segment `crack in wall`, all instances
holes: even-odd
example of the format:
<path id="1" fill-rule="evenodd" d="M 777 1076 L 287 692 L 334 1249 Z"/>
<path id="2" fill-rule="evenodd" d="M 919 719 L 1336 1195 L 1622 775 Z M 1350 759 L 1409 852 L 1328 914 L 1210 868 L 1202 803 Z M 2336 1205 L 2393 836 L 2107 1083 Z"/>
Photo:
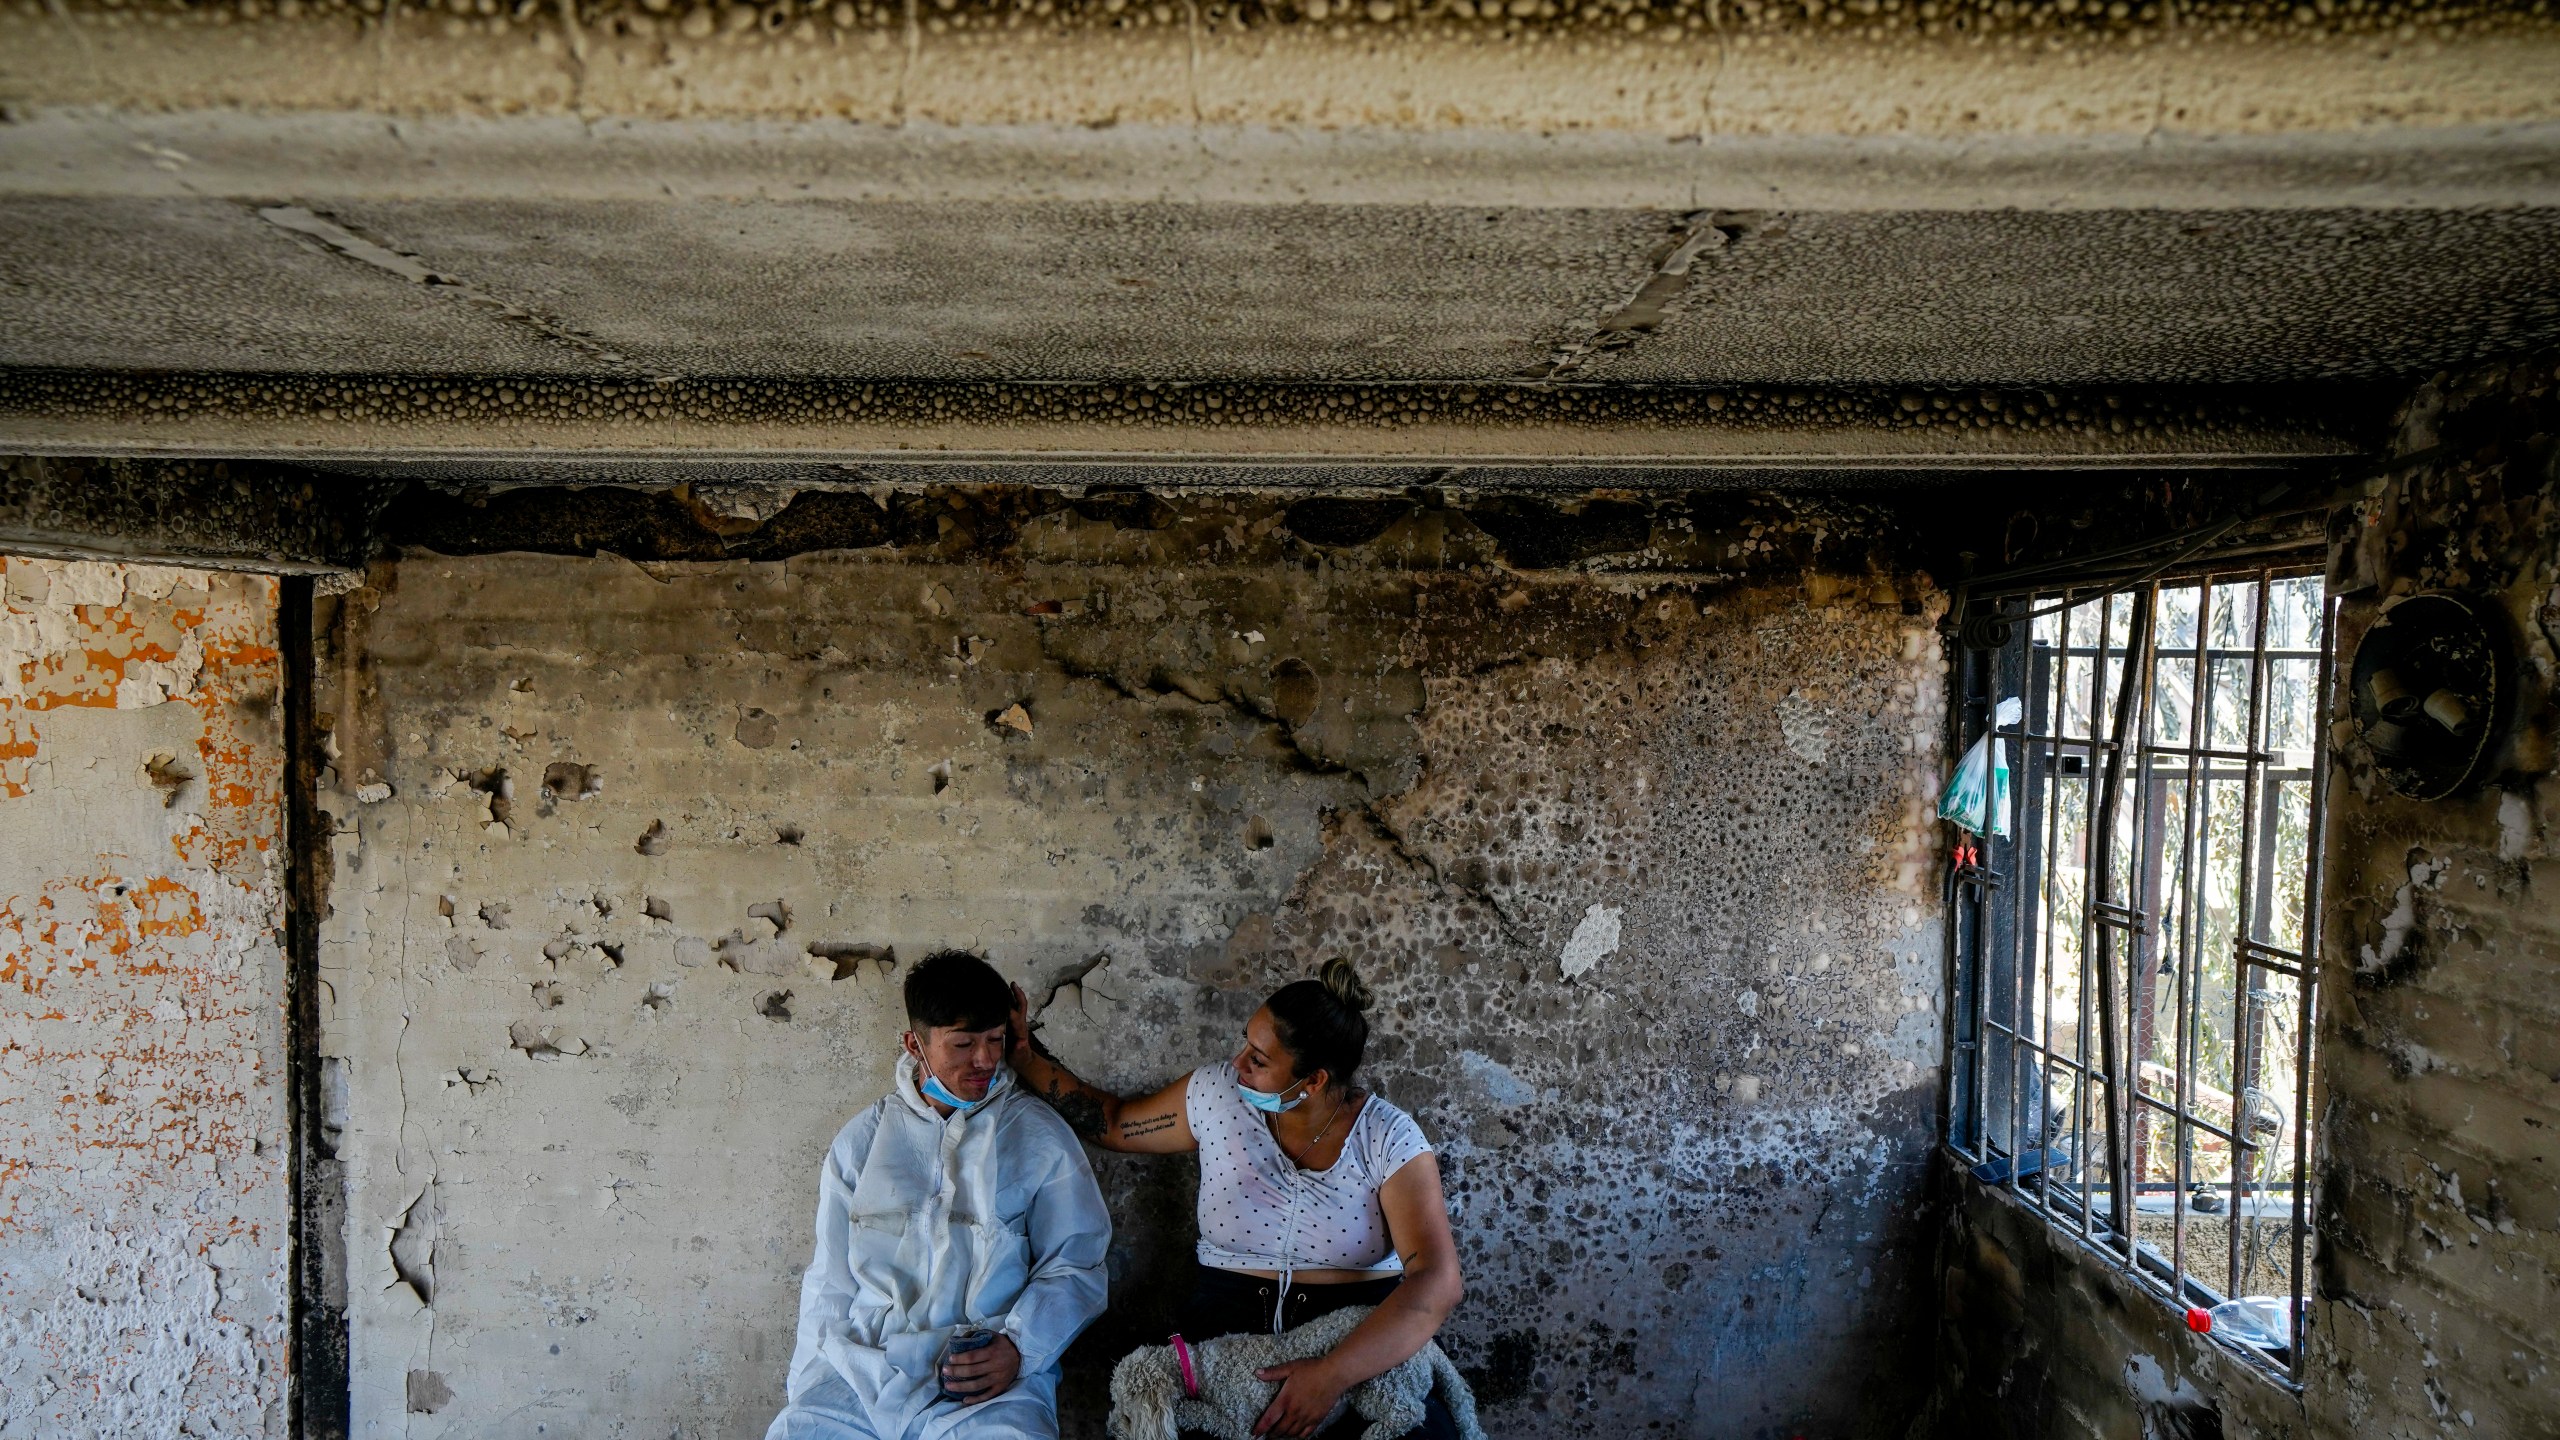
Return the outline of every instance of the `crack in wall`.
<path id="1" fill-rule="evenodd" d="M 399 6 L 385 5 L 380 14 L 358 23 L 371 27 L 373 41 L 374 78 L 374 101 L 378 106 L 387 102 L 393 82 L 393 34 L 399 11 Z"/>
<path id="2" fill-rule="evenodd" d="M 1531 952 L 1537 948 L 1505 906 L 1490 890 L 1445 873 L 1435 860 L 1410 845 L 1402 831 L 1383 816 L 1375 801 L 1359 805 L 1355 813 L 1368 827 L 1373 837 L 1384 843 L 1397 858 L 1430 879 L 1432 884 L 1479 902 L 1494 916 L 1504 940 Z"/>
<path id="3" fill-rule="evenodd" d="M 1729 60 L 1732 38 L 1726 33 L 1720 0 L 1707 0 L 1706 13 L 1714 47 L 1714 59 L 1701 88 L 1700 107 L 1703 135 L 1715 135 L 1718 131 L 1715 107 L 1715 95 Z"/>
<path id="4" fill-rule="evenodd" d="M 430 1179 L 405 1209 L 394 1226 L 386 1247 L 395 1285 L 406 1284 L 422 1306 L 432 1308 L 435 1297 L 435 1252 L 440 1236 L 441 1211 L 434 1180 Z"/>
<path id="5" fill-rule="evenodd" d="M 1080 990 L 1088 977 L 1109 963 L 1110 955 L 1105 951 L 1055 971 L 1046 983 L 1044 995 L 1034 1013 L 1045 1012 L 1065 989 L 1076 988 Z"/>
<path id="6" fill-rule="evenodd" d="M 570 101 L 571 111 L 583 109 L 588 77 L 588 49 L 584 33 L 577 20 L 576 0 L 555 0 L 558 21 L 563 35 L 572 82 Z"/>
<path id="7" fill-rule="evenodd" d="M 1184 0 L 1186 51 L 1186 83 L 1188 94 L 1190 121 L 1195 130 L 1203 123 L 1200 83 L 1200 68 L 1202 41 L 1202 23 L 1197 0 Z"/>
<path id="8" fill-rule="evenodd" d="M 106 75 L 87 36 L 72 16 L 63 0 L 44 0 L 46 13 L 70 35 L 91 72 L 92 79 L 103 86 L 106 82 Z"/>
<path id="9" fill-rule="evenodd" d="M 1356 816 L 1396 857 L 1438 887 L 1482 903 L 1494 917 L 1505 940 L 1526 949 L 1536 948 L 1515 917 L 1490 891 L 1448 874 L 1427 855 L 1411 847 L 1403 834 L 1378 808 L 1422 779 L 1420 774 L 1393 793 L 1379 794 L 1367 773 L 1304 746 L 1296 733 L 1306 716 L 1291 717 L 1288 705 L 1275 687 L 1274 706 L 1268 707 L 1223 685 L 1212 687 L 1179 684 L 1181 678 L 1157 669 L 1142 686 L 1134 686 L 1116 674 L 1049 652 L 1044 644 L 1043 655 L 1070 677 L 1097 682 L 1124 698 L 1146 703 L 1176 694 L 1197 704 L 1220 706 L 1264 725 L 1309 773 L 1344 776 L 1358 780 L 1365 794 L 1352 806 L 1326 807 L 1329 812 Z M 1271 674 L 1285 683 L 1283 667 L 1304 664 L 1292 658 L 1274 664 Z M 1051 998 L 1073 979 L 1052 984 Z"/>
<path id="10" fill-rule="evenodd" d="M 1302 745 L 1296 732 L 1305 717 L 1296 720 L 1222 684 L 1210 685 L 1194 677 L 1157 667 L 1141 682 L 1132 683 L 1109 669 L 1091 666 L 1047 650 L 1044 644 L 1043 655 L 1069 678 L 1096 682 L 1123 698 L 1149 704 L 1175 695 L 1198 705 L 1228 709 L 1267 728 L 1307 772 L 1322 775 L 1348 775 L 1368 784 L 1366 773 Z"/>
<path id="11" fill-rule="evenodd" d="M 902 54 L 893 90 L 892 107 L 892 122 L 902 127 L 907 123 L 910 85 L 914 73 L 920 64 L 922 31 L 918 0 L 905 0 L 902 9 Z"/>
<path id="12" fill-rule="evenodd" d="M 294 204 L 258 208 L 257 216 L 275 227 L 319 242 L 340 256 L 451 298 L 576 352 L 611 369 L 635 376 L 643 374 L 643 366 L 578 330 L 490 292 L 467 280 L 432 267 L 418 256 L 361 233 L 340 220 Z M 680 378 L 672 375 L 651 375 L 659 383 L 671 383 Z"/>

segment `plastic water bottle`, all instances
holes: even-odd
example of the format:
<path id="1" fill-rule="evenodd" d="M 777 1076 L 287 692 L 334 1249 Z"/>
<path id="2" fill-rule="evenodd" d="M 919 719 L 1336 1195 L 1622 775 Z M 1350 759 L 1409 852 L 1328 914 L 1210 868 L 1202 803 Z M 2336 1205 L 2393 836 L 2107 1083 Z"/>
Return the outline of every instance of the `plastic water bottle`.
<path id="1" fill-rule="evenodd" d="M 2247 1296 L 2224 1302 L 2203 1313 L 2207 1322 L 2199 1326 L 2190 1320 L 2191 1327 L 2261 1349 L 2286 1349 L 2293 1344 L 2293 1326 L 2289 1323 L 2287 1301 L 2281 1297 Z"/>

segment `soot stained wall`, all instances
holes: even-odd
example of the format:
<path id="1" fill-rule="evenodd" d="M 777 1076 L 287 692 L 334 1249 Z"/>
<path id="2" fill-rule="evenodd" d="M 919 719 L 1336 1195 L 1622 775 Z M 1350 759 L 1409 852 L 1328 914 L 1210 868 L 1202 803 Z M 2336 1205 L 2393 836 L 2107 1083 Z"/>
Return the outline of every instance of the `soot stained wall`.
<path id="1" fill-rule="evenodd" d="M 2311 1434 L 2299 1397 L 2249 1370 L 2248 1363 L 2187 1330 L 2181 1315 L 2026 1207 L 1972 1180 L 1961 1165 L 1944 1159 L 1940 1181 L 1949 1197 L 1941 1242 L 1939 1388 L 1912 1436 L 1987 1437 L 1999 1440 L 2285 1440 Z"/>
<path id="2" fill-rule="evenodd" d="M 2332 861 L 2321 1058 L 2326 1092 L 2320 1267 L 2310 1404 L 2324 1434 L 2560 1436 L 2560 1054 L 2560 902 L 2542 882 L 2560 844 L 2560 789 L 2550 778 L 2560 651 L 2560 447 L 2560 364 L 2548 357 L 2441 378 L 2419 390 L 2404 412 L 2397 449 L 2419 463 L 2369 502 L 2338 565 L 2343 655 L 2402 596 L 2443 589 L 2485 601 L 2517 646 L 2515 711 L 2486 786 L 2457 799 L 2426 803 L 2401 798 L 2382 782 L 2369 753 L 2343 731 L 2330 835 Z"/>
<path id="3" fill-rule="evenodd" d="M 286 1196 L 282 1023 L 282 762 L 274 581 L 190 570 L 0 558 L 0 1437 L 283 1436 L 286 1432 Z"/>
<path id="4" fill-rule="evenodd" d="M 1898 1435 L 1925 1380 L 1925 1186 L 1941 1040 L 1928 806 L 1940 766 L 1938 595 L 1879 551 L 1874 514 L 1613 509 L 1477 523 L 1422 504 L 1284 511 L 1257 500 L 1022 505 L 957 495 L 939 524 L 904 507 L 877 547 L 763 562 L 408 553 L 336 605 L 323 701 L 335 841 L 323 1046 L 345 1075 L 355 1422 L 360 1433 L 754 1436 L 777 1404 L 823 1143 L 889 1080 L 903 966 L 936 945 L 976 945 L 1030 987 L 1052 1046 L 1096 1080 L 1136 1088 L 1225 1055 L 1260 996 L 1335 951 L 1355 956 L 1379 993 L 1370 1084 L 1415 1112 L 1442 1148 L 1471 1291 L 1447 1337 L 1502 1434 Z M 1189 1265 L 1191 1159 L 1101 1161 L 1118 1222 L 1114 1313 L 1069 1361 L 1069 1432 L 1099 1433 L 1101 1373 L 1122 1346 L 1156 1334 Z M 1622 573 L 1523 573 L 1495 563 L 1500 548 L 1589 533 L 1595 513 L 1627 533 L 1608 544 Z"/>

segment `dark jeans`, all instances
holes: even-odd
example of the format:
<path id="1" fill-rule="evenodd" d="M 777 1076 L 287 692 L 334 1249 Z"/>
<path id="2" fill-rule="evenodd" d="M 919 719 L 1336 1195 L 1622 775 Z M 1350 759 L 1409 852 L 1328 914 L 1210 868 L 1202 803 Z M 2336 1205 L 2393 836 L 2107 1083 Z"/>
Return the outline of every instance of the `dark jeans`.
<path id="1" fill-rule="evenodd" d="M 1277 1281 L 1203 1266 L 1191 1296 L 1180 1312 L 1180 1333 L 1192 1344 L 1227 1334 L 1271 1332 Z M 1330 1284 L 1297 1284 L 1291 1288 L 1282 1315 L 1284 1327 L 1294 1328 L 1314 1318 L 1348 1306 L 1378 1305 L 1397 1288 L 1400 1278 L 1388 1277 L 1372 1281 Z M 1407 1434 L 1407 1440 L 1457 1440 L 1458 1430 L 1445 1402 L 1435 1389 L 1426 1402 L 1423 1423 Z M 1319 1435 L 1319 1440 L 1356 1440 L 1368 1423 L 1353 1412 Z M 1184 1431 L 1184 1440 L 1206 1440 L 1202 1432 Z"/>

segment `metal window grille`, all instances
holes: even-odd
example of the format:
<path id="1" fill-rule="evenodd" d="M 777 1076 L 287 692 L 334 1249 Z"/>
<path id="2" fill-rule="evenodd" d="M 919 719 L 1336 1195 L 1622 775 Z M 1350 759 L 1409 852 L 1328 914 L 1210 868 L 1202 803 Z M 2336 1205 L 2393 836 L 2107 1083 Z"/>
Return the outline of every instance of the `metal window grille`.
<path id="1" fill-rule="evenodd" d="M 2317 572 L 2259 568 L 2089 594 L 2022 595 L 1971 602 L 1957 665 L 1958 739 L 1967 745 L 1993 728 L 1999 700 L 2020 699 L 2021 722 L 1995 729 L 2010 765 L 2006 836 L 1985 836 L 1947 878 L 1953 989 L 1948 1136 L 1974 1169 L 2179 1308 L 2214 1316 L 2215 1336 L 2287 1382 L 2296 1381 L 2312 1208 L 2311 1121 L 2325 744 L 2333 611 Z"/>

